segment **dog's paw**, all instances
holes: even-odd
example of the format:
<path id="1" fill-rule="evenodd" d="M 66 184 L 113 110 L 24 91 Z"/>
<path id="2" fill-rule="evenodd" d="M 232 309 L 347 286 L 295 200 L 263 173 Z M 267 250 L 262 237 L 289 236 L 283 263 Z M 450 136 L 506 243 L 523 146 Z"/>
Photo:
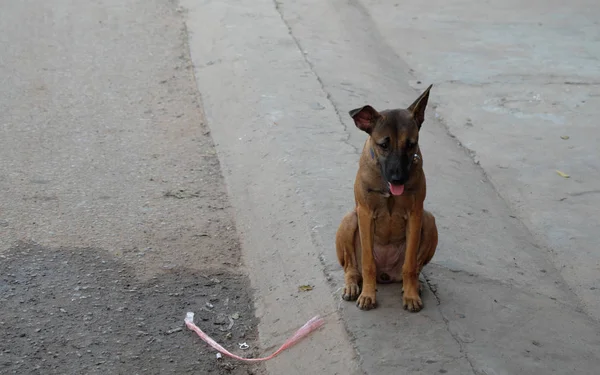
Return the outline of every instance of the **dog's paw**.
<path id="1" fill-rule="evenodd" d="M 357 302 L 357 306 L 362 310 L 367 310 L 374 309 L 376 306 L 376 301 L 375 292 L 371 293 L 367 293 L 366 294 L 364 290 L 363 291 L 358 298 Z"/>
<path id="2" fill-rule="evenodd" d="M 409 311 L 412 312 L 416 312 L 420 311 L 423 307 L 423 304 L 421 299 L 417 293 L 413 295 L 407 295 L 406 292 L 403 296 L 403 305 L 404 309 Z"/>
<path id="3" fill-rule="evenodd" d="M 342 297 L 344 300 L 349 301 L 353 301 L 357 299 L 360 293 L 360 289 L 358 284 L 354 283 L 350 283 L 345 285 L 344 290 Z"/>

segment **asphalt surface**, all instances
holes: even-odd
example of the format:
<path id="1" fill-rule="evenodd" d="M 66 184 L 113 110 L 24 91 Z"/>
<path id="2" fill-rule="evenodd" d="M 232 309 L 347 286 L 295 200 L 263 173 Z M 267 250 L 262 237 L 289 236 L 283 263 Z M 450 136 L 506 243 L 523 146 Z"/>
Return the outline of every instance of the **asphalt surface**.
<path id="1" fill-rule="evenodd" d="M 261 353 L 255 340 L 257 332 L 249 283 L 241 267 L 239 242 L 214 145 L 206 127 L 190 61 L 184 20 L 175 3 L 164 1 L 52 1 L 3 2 L 0 18 L 0 300 L 0 374 L 173 374 L 192 373 L 215 374 L 261 374 L 261 365 L 246 366 L 229 360 L 216 360 L 215 352 L 184 327 L 185 312 L 192 311 L 206 332 L 236 353 L 251 357 Z M 239 342 L 250 345 L 247 351 L 239 350 Z"/>

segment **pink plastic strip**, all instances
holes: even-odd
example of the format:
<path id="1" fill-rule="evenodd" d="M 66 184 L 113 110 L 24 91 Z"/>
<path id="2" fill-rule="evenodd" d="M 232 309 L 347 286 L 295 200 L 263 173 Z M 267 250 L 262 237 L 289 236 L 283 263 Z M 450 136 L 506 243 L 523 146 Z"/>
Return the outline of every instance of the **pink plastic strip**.
<path id="1" fill-rule="evenodd" d="M 194 324 L 194 313 L 188 312 L 185 319 L 185 323 L 187 328 L 197 333 L 198 336 L 212 347 L 223 354 L 241 361 L 252 363 L 270 360 L 286 349 L 294 345 L 307 335 L 319 328 L 326 322 L 318 316 L 316 316 L 311 319 L 295 332 L 295 334 L 286 341 L 279 349 L 269 356 L 261 358 L 243 358 L 228 351 L 210 337 Z"/>

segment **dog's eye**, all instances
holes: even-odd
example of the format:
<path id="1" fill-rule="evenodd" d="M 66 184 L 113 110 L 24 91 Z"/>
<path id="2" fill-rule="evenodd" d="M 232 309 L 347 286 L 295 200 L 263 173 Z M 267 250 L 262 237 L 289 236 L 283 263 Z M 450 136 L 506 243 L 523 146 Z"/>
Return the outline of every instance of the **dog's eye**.
<path id="1" fill-rule="evenodd" d="M 413 149 L 411 148 L 415 147 L 416 143 L 409 141 L 407 141 L 407 145 L 405 146 L 409 149 Z"/>
<path id="2" fill-rule="evenodd" d="M 379 147 L 381 147 L 381 149 L 386 150 L 387 150 L 388 146 L 389 146 L 389 142 L 387 140 L 381 143 L 379 143 Z"/>

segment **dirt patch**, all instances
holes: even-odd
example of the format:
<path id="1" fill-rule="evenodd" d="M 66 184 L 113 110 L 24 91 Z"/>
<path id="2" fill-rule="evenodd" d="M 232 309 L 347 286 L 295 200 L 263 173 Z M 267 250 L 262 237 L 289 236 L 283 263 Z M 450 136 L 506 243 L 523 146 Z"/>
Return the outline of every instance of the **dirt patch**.
<path id="1" fill-rule="evenodd" d="M 259 354 L 255 346 L 256 327 L 251 298 L 246 290 L 248 280 L 243 276 L 220 271 L 203 273 L 182 269 L 173 269 L 146 282 L 137 279 L 132 268 L 100 249 L 49 249 L 33 244 L 20 244 L 4 254 L 0 268 L 0 288 L 2 311 L 0 325 L 0 373 L 15 374 L 180 374 L 187 373 L 210 374 L 261 374 L 261 366 L 243 364 L 225 359 L 217 360 L 215 352 L 184 326 L 183 319 L 187 311 L 195 311 L 197 324 L 211 336 L 228 348 L 235 349 L 242 342 L 249 343 L 250 350 L 234 350 L 245 357 Z"/>

